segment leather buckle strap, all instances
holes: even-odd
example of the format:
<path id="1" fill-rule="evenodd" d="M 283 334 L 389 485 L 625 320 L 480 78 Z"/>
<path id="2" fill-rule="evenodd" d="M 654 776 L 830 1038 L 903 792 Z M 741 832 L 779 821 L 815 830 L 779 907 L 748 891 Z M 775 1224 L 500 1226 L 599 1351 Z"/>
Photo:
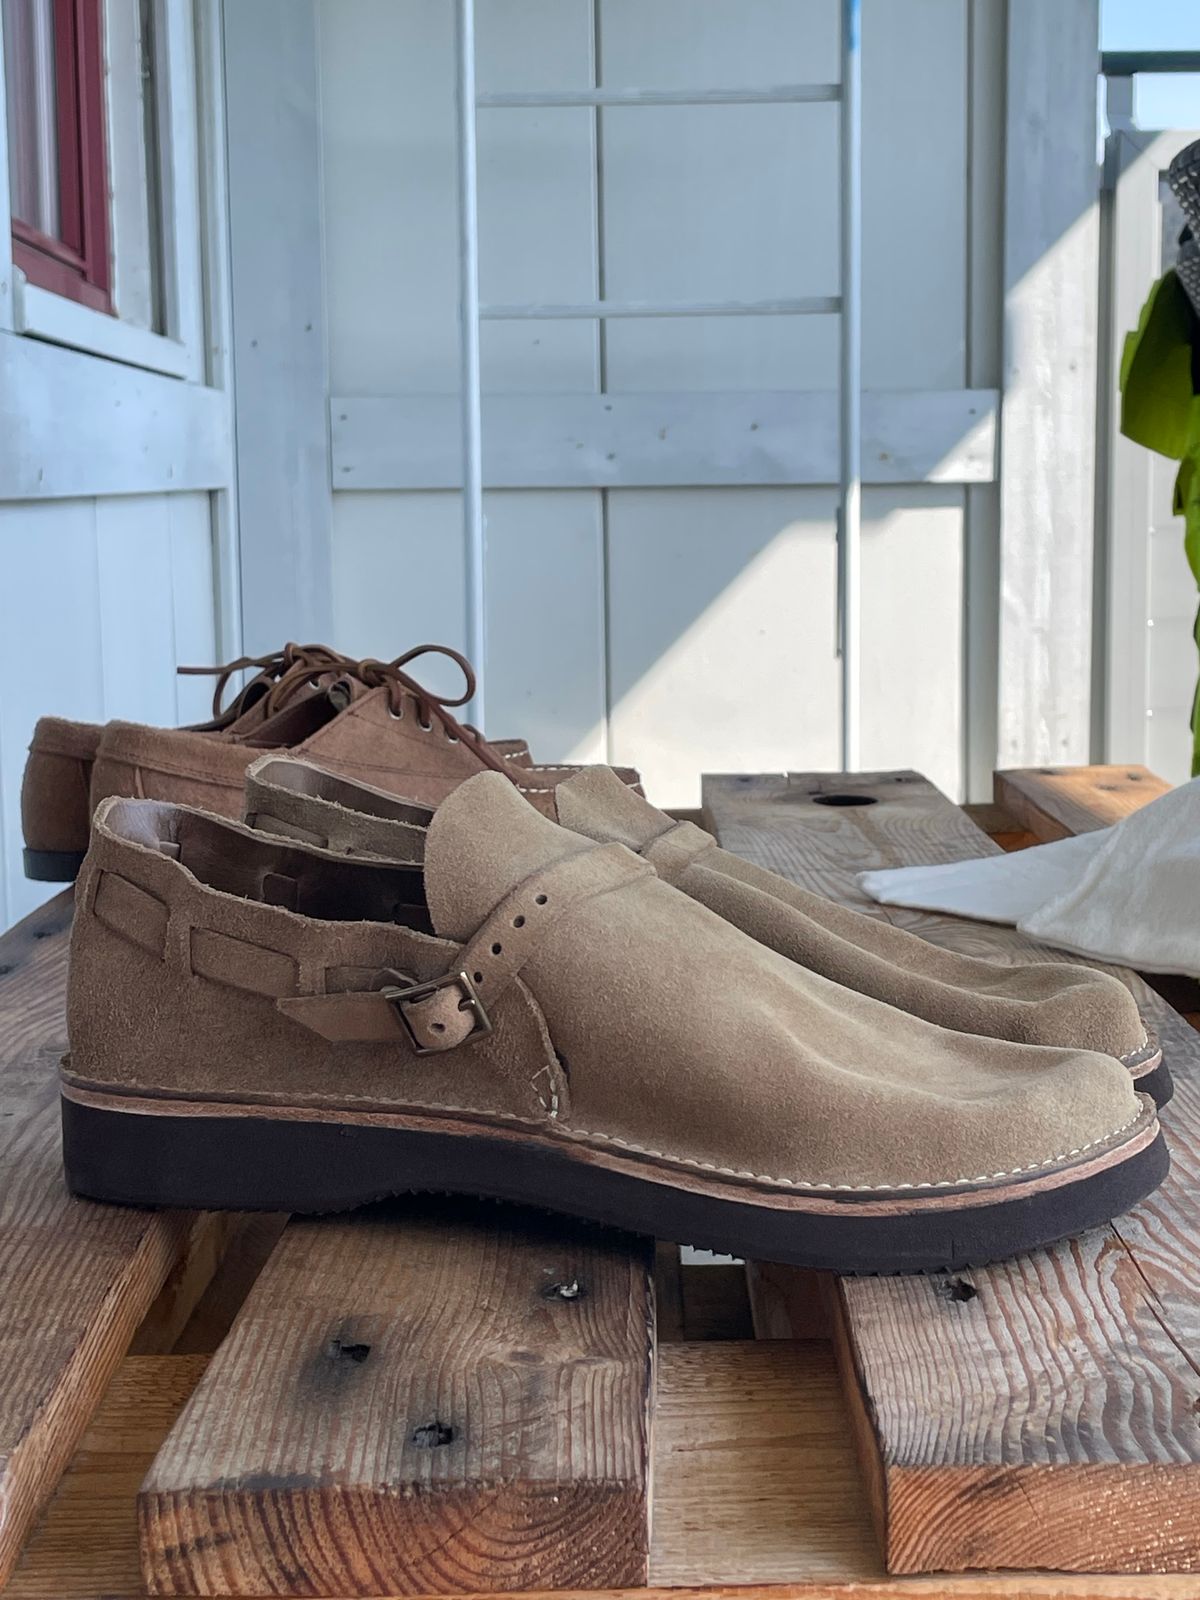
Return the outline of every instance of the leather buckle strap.
<path id="1" fill-rule="evenodd" d="M 429 981 L 404 987 L 386 986 L 377 992 L 391 1004 L 410 1040 L 417 1056 L 429 1055 L 492 1032 L 492 1025 L 467 971 L 449 972 Z M 449 1036 L 441 1043 L 441 1036 L 447 1033 L 447 1024 L 435 1017 L 422 1019 L 415 1024 L 410 1018 L 408 1008 L 428 1001 L 430 997 L 457 986 L 461 996 L 455 1010 L 470 1012 L 474 1026 L 462 1037 Z M 425 1042 L 432 1036 L 439 1042 Z"/>
<path id="2" fill-rule="evenodd" d="M 285 1015 L 332 1042 L 390 1042 L 402 1039 L 419 1055 L 439 1053 L 480 1040 L 493 1030 L 482 996 L 493 1011 L 528 959 L 544 944 L 560 916 L 582 901 L 655 874 L 653 867 L 620 844 L 587 847 L 530 875 L 504 898 L 467 943 L 455 952 L 455 967 L 436 978 L 416 983 L 394 969 L 378 973 L 373 989 L 283 997 L 276 1006 Z"/>

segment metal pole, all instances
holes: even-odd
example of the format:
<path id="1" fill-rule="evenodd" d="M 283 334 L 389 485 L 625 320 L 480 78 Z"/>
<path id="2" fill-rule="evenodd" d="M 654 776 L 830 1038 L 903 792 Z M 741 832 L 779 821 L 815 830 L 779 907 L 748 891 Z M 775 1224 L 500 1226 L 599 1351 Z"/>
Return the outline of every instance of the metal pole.
<path id="1" fill-rule="evenodd" d="M 462 498 L 463 510 L 466 631 L 466 652 L 477 673 L 476 694 L 467 711 L 476 725 L 485 726 L 486 627 L 485 566 L 486 543 L 482 487 L 481 381 L 480 373 L 475 42 L 474 0 L 457 0 L 456 29 L 457 69 L 460 331 L 463 480 Z"/>
<path id="2" fill-rule="evenodd" d="M 841 765 L 845 771 L 856 771 L 860 764 L 860 619 L 861 413 L 861 0 L 841 0 L 840 203 L 841 302 L 839 396 L 838 635 L 841 673 Z"/>

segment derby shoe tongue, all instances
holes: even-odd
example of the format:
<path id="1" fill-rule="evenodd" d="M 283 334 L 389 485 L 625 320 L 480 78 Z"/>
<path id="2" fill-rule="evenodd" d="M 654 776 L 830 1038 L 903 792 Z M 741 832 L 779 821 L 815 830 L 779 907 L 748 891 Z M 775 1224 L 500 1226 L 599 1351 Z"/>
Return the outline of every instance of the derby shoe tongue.
<path id="1" fill-rule="evenodd" d="M 425 851 L 425 894 L 436 934 L 459 942 L 468 940 L 500 901 L 531 874 L 562 859 L 593 848 L 589 841 L 561 827 L 536 811 L 507 776 L 491 771 L 477 774 L 456 788 L 439 806 L 429 827 Z"/>

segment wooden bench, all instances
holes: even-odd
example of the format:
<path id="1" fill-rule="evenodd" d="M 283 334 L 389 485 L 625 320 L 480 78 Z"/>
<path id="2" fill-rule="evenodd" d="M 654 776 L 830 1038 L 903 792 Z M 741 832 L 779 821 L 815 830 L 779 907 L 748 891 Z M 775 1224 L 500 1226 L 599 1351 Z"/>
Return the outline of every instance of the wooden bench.
<path id="1" fill-rule="evenodd" d="M 1169 1052 L 1178 1095 L 1165 1115 L 1176 1167 L 1164 1189 L 1129 1217 L 1066 1246 L 956 1278 L 833 1280 L 778 1267 L 681 1265 L 678 1250 L 491 1205 L 421 1199 L 317 1221 L 159 1214 L 100 1207 L 66 1197 L 58 1168 L 53 1066 L 65 1045 L 62 1006 L 69 900 L 62 896 L 0 940 L 0 1581 L 12 1596 L 133 1596 L 145 1576 L 159 1593 L 346 1594 L 786 1585 L 798 1596 L 891 1593 L 891 1573 L 1043 1568 L 1073 1574 L 902 1580 L 912 1595 L 1196 1596 L 1200 1566 L 1200 1038 L 1143 984 L 1138 991 Z M 852 875 L 868 866 L 955 859 L 997 847 L 917 774 L 820 776 L 706 779 L 705 809 L 728 848 L 949 946 L 1019 960 L 1033 948 L 1013 932 L 862 903 Z M 1053 775 L 1001 774 L 997 796 L 1030 832 L 1038 809 L 1068 828 L 1100 815 L 1114 772 L 1092 768 L 1065 822 Z"/>

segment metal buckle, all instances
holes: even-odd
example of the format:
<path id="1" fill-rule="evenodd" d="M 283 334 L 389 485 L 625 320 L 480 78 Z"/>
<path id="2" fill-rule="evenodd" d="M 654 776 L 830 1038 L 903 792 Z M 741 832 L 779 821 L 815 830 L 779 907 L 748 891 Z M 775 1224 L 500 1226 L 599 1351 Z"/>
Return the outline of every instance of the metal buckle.
<path id="1" fill-rule="evenodd" d="M 389 986 L 381 988 L 378 992 L 391 1003 L 417 1055 L 433 1054 L 454 1046 L 428 1046 L 420 1043 L 406 1014 L 405 1007 L 445 988 L 458 987 L 462 992 L 463 1000 L 458 1009 L 471 1011 L 474 1022 L 473 1030 L 461 1043 L 492 1033 L 492 1025 L 483 1004 L 468 974 L 464 970 L 445 974 L 433 980 L 405 987 Z"/>

